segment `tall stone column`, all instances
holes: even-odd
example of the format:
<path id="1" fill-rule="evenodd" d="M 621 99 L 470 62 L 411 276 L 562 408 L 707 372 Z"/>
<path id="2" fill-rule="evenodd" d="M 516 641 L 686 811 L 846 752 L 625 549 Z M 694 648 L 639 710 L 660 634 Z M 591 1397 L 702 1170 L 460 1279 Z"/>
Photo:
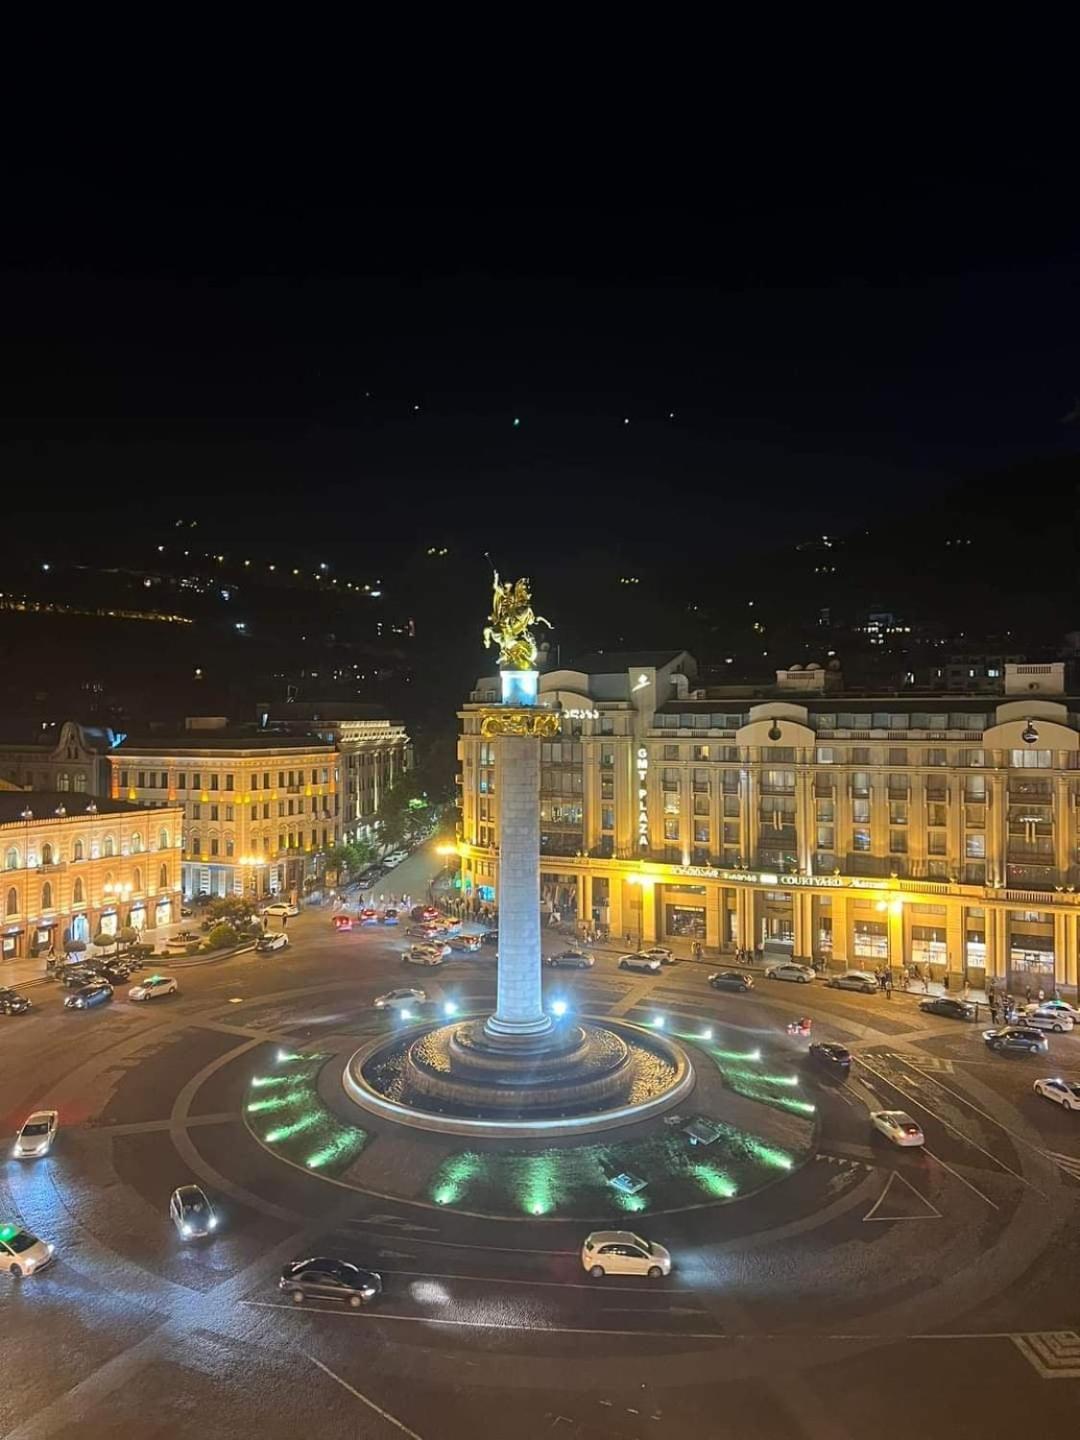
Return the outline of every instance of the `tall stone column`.
<path id="1" fill-rule="evenodd" d="M 540 939 L 540 744 L 532 735 L 504 735 L 498 740 L 499 862 L 499 948 L 496 1011 L 484 1027 L 492 1036 L 535 1036 L 552 1029 L 552 1020 L 543 1010 Z"/>

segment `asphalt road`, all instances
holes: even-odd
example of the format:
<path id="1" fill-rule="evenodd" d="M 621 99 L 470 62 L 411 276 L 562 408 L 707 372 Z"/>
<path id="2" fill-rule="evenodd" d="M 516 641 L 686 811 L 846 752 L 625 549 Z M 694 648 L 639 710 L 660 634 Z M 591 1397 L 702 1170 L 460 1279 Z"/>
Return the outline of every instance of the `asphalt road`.
<path id="1" fill-rule="evenodd" d="M 654 1217 L 640 1228 L 672 1249 L 677 1267 L 668 1281 L 589 1280 L 578 1263 L 583 1227 L 558 1220 L 489 1221 L 359 1194 L 281 1164 L 253 1141 L 240 1120 L 246 1055 L 271 1040 L 292 1044 L 370 1024 L 372 996 L 408 978 L 467 1004 L 493 997 L 493 968 L 464 961 L 422 974 L 401 966 L 404 932 L 333 933 L 326 909 L 290 921 L 288 952 L 183 969 L 181 996 L 141 1007 L 121 999 L 93 1013 L 63 1012 L 59 989 L 36 988 L 32 1015 L 0 1018 L 1 1111 L 8 1134 L 39 1103 L 59 1107 L 62 1127 L 53 1155 L 41 1162 L 6 1161 L 0 1180 L 0 1219 L 18 1220 L 57 1245 L 57 1264 L 18 1285 L 0 1276 L 5 1338 L 0 1433 L 14 1437 L 293 1435 L 306 1431 L 379 1440 L 509 1436 L 516 1440 L 685 1440 L 726 1435 L 751 1440 L 992 1436 L 1022 1427 L 1043 1437 L 1073 1435 L 1080 1406 L 1080 1114 L 1064 1114 L 1030 1091 L 1037 1074 L 1080 1073 L 1080 1036 L 1052 1036 L 1049 1059 L 991 1057 L 977 1027 L 920 1015 L 914 996 L 867 997 L 761 981 L 747 997 L 710 991 L 705 967 L 684 962 L 651 977 L 618 972 L 612 952 L 587 972 L 545 971 L 547 991 L 603 1014 L 732 1025 L 774 1041 L 791 1015 L 811 1013 L 817 1037 L 844 1040 L 858 1057 L 847 1085 L 819 1087 L 820 1153 L 803 1171 L 756 1197 L 712 1209 Z M 326 1248 L 371 1262 L 385 1274 L 383 1301 L 360 1312 L 293 1306 L 275 1288 L 282 1261 Z M 214 1192 L 226 1220 L 213 1242 L 181 1246 L 165 1214 L 171 1188 L 193 1178 Z M 926 1130 L 926 1151 L 899 1151 L 873 1139 L 867 1112 L 905 1107 Z M 427 861 L 416 857 L 384 888 L 423 894 Z M 806 1044 L 780 1036 L 798 1066 Z"/>

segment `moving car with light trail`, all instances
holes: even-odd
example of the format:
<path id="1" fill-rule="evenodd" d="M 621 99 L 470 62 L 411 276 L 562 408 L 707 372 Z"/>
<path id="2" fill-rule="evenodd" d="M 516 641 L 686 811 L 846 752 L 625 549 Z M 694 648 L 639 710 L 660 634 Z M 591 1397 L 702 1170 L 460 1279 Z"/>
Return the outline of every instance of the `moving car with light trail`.
<path id="1" fill-rule="evenodd" d="M 179 991 L 178 981 L 174 977 L 157 974 L 149 977 L 128 990 L 128 1000 L 136 1002 L 146 1002 L 171 995 L 177 995 Z"/>
<path id="2" fill-rule="evenodd" d="M 669 1275 L 672 1267 L 670 1254 L 664 1247 L 648 1241 L 632 1232 L 620 1231 L 596 1231 L 587 1236 L 582 1247 L 581 1258 L 583 1268 L 594 1278 L 601 1278 L 609 1274 L 643 1275 L 654 1279 Z"/>
<path id="3" fill-rule="evenodd" d="M 308 1299 L 339 1301 L 356 1308 L 374 1299 L 382 1290 L 382 1279 L 379 1273 L 348 1261 L 326 1257 L 314 1257 L 291 1262 L 283 1267 L 278 1288 L 289 1294 L 294 1303 L 299 1304 Z"/>
<path id="4" fill-rule="evenodd" d="M 662 967 L 662 961 L 644 954 L 634 953 L 621 956 L 618 962 L 618 968 L 625 970 L 647 973 L 658 973 Z"/>
<path id="5" fill-rule="evenodd" d="M 426 991 L 419 987 L 407 987 L 394 989 L 376 997 L 373 1001 L 373 1008 L 380 1009 L 406 1010 L 413 1006 L 425 1003 L 428 999 Z"/>
<path id="6" fill-rule="evenodd" d="M 906 1112 L 895 1110 L 883 1110 L 870 1112 L 870 1119 L 874 1128 L 897 1146 L 905 1147 L 922 1146 L 925 1138 L 921 1129 L 917 1124 Z"/>
<path id="7" fill-rule="evenodd" d="M 754 988 L 753 977 L 745 972 L 733 971 L 715 972 L 708 977 L 708 983 L 713 989 L 744 993 Z"/>
<path id="8" fill-rule="evenodd" d="M 259 937 L 255 945 L 255 953 L 270 953 L 288 948 L 290 944 L 288 934 L 284 931 L 279 931 Z"/>
<path id="9" fill-rule="evenodd" d="M 1057 1077 L 1037 1079 L 1033 1084 L 1033 1089 L 1036 1094 L 1053 1102 L 1068 1110 L 1080 1110 L 1080 1081 Z"/>
<path id="10" fill-rule="evenodd" d="M 766 978 L 797 983 L 811 983 L 815 977 L 815 972 L 811 967 L 794 962 L 784 962 L 767 967 L 764 972 Z"/>
<path id="11" fill-rule="evenodd" d="M 51 1148 L 58 1126 L 58 1112 L 54 1110 L 45 1110 L 32 1113 L 27 1119 L 16 1136 L 12 1152 L 14 1158 L 36 1158 L 46 1155 Z"/>
<path id="12" fill-rule="evenodd" d="M 178 1187 L 174 1190 L 170 1199 L 169 1210 L 170 1218 L 183 1239 L 206 1237 L 218 1228 L 219 1219 L 205 1192 L 197 1185 L 192 1184 Z"/>
<path id="13" fill-rule="evenodd" d="M 594 967 L 595 959 L 590 953 L 574 948 L 570 948 L 557 954 L 546 957 L 545 963 L 552 968 L 569 968 L 588 969 Z"/>
<path id="14" fill-rule="evenodd" d="M 1006 1026 L 984 1032 L 983 1037 L 987 1048 L 996 1053 L 1046 1053 L 1049 1048 L 1047 1039 L 1040 1029 L 1028 1026 Z"/>
<path id="15" fill-rule="evenodd" d="M 0 1225 L 0 1270 L 5 1270 L 16 1280 L 38 1272 L 50 1263 L 54 1257 L 55 1245 L 43 1241 L 13 1224 Z"/>

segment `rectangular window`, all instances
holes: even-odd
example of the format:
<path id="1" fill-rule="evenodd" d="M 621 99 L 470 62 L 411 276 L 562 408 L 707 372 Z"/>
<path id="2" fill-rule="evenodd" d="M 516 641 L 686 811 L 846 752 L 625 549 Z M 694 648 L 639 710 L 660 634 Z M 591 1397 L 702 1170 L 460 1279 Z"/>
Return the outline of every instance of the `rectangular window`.
<path id="1" fill-rule="evenodd" d="M 234 774 L 230 773 L 226 773 L 225 778 L 225 785 L 224 787 L 226 791 L 232 791 L 234 788 Z"/>
<path id="2" fill-rule="evenodd" d="M 965 749 L 960 752 L 960 765 L 970 767 L 983 767 L 985 764 L 985 751 L 981 749 Z"/>
<path id="3" fill-rule="evenodd" d="M 201 805 L 196 802 L 191 806 L 192 816 L 193 819 L 201 819 Z"/>
<path id="4" fill-rule="evenodd" d="M 817 827 L 817 849 L 823 851 L 832 851 L 834 844 L 834 827 L 830 824 L 819 824 Z"/>
<path id="5" fill-rule="evenodd" d="M 219 789 L 219 776 L 215 773 L 210 776 L 210 788 L 213 792 Z"/>
<path id="6" fill-rule="evenodd" d="M 852 802 L 852 821 L 858 823 L 868 823 L 870 820 L 870 802 L 866 799 L 854 799 Z"/>
<path id="7" fill-rule="evenodd" d="M 137 774 L 137 785 L 139 789 L 146 788 L 146 772 L 140 770 Z"/>
<path id="8" fill-rule="evenodd" d="M 680 823 L 678 818 L 666 817 L 664 820 L 664 839 L 676 841 L 679 839 L 680 829 Z"/>
<path id="9" fill-rule="evenodd" d="M 931 748 L 926 751 L 926 764 L 930 766 L 944 767 L 947 763 L 947 751 L 943 748 Z"/>
<path id="10" fill-rule="evenodd" d="M 225 810 L 225 817 L 226 821 L 232 821 L 234 818 L 234 805 L 226 805 Z"/>
<path id="11" fill-rule="evenodd" d="M 252 804 L 250 808 L 250 819 L 255 822 L 259 817 L 259 808 L 257 804 Z"/>
<path id="12" fill-rule="evenodd" d="M 710 813 L 710 801 L 708 796 L 698 794 L 693 797 L 693 812 L 695 815 L 706 816 Z"/>
<path id="13" fill-rule="evenodd" d="M 615 746 L 603 744 L 600 748 L 600 763 L 602 768 L 610 768 L 614 766 L 615 760 Z"/>
<path id="14" fill-rule="evenodd" d="M 852 795 L 868 795 L 870 782 L 869 777 L 869 773 L 865 771 L 856 771 L 852 773 L 851 788 Z"/>
<path id="15" fill-rule="evenodd" d="M 179 772 L 177 779 L 177 787 L 179 790 L 183 790 L 187 788 L 187 777 L 185 772 Z"/>
<path id="16" fill-rule="evenodd" d="M 270 802 L 264 802 L 262 808 L 262 817 L 264 820 L 270 818 Z"/>
<path id="17" fill-rule="evenodd" d="M 831 747 L 817 747 L 815 753 L 816 763 L 821 764 L 830 764 L 835 763 L 835 749 Z"/>
<path id="18" fill-rule="evenodd" d="M 942 803 L 929 803 L 926 808 L 927 816 L 927 825 L 931 827 L 944 827 L 947 822 L 947 806 Z"/>
<path id="19" fill-rule="evenodd" d="M 855 828 L 852 834 L 852 849 L 856 852 L 869 852 L 871 848 L 871 840 L 869 828 Z"/>
<path id="20" fill-rule="evenodd" d="M 129 772 L 125 769 L 121 769 L 119 773 L 119 783 L 121 788 L 128 788 L 129 784 Z"/>
<path id="21" fill-rule="evenodd" d="M 889 806 L 889 821 L 890 825 L 897 826 L 906 825 L 908 821 L 908 805 L 906 801 L 890 801 Z"/>
<path id="22" fill-rule="evenodd" d="M 693 759 L 696 761 L 708 761 L 710 757 L 710 747 L 707 744 L 703 745 L 697 745 L 693 746 Z"/>
<path id="23" fill-rule="evenodd" d="M 696 844 L 708 845 L 710 836 L 710 830 L 708 821 L 695 820 L 694 825 L 694 840 Z"/>
<path id="24" fill-rule="evenodd" d="M 679 760 L 679 745 L 667 744 L 663 748 L 663 760 Z"/>
<path id="25" fill-rule="evenodd" d="M 262 780 L 263 788 L 266 789 L 270 789 L 270 778 L 271 772 L 263 772 Z"/>
<path id="26" fill-rule="evenodd" d="M 871 758 L 871 753 L 869 747 L 863 747 L 858 746 L 852 747 L 851 756 L 851 763 L 858 765 L 867 765 L 872 763 Z"/>
<path id="27" fill-rule="evenodd" d="M 1011 750 L 1010 755 L 1010 765 L 1014 768 L 1051 768 L 1051 750 L 1028 750 Z"/>
<path id="28" fill-rule="evenodd" d="M 888 762 L 889 766 L 906 766 L 908 762 L 908 753 L 906 748 L 890 748 L 888 751 Z"/>
<path id="29" fill-rule="evenodd" d="M 614 812 L 614 807 L 602 807 L 601 814 L 601 829 L 607 831 L 614 830 L 615 823 Z"/>
<path id="30" fill-rule="evenodd" d="M 210 856 L 216 856 L 219 854 L 219 841 L 217 837 L 212 837 L 210 841 Z"/>
<path id="31" fill-rule="evenodd" d="M 216 804 L 210 804 L 210 818 L 213 822 L 219 820 L 219 806 Z"/>
<path id="32" fill-rule="evenodd" d="M 251 789 L 256 791 L 259 787 L 259 776 L 258 772 L 253 772 L 250 778 Z"/>
<path id="33" fill-rule="evenodd" d="M 929 855 L 942 856 L 947 855 L 947 836 L 944 830 L 938 831 L 929 831 L 927 837 L 927 851 Z"/>
<path id="34" fill-rule="evenodd" d="M 889 845 L 890 853 L 897 854 L 907 854 L 908 842 L 907 831 L 900 829 L 891 829 L 889 833 Z"/>
<path id="35" fill-rule="evenodd" d="M 985 835 L 981 833 L 968 833 L 965 842 L 965 856 L 969 859 L 984 859 L 986 854 L 985 843 Z"/>
<path id="36" fill-rule="evenodd" d="M 192 788 L 196 790 L 201 790 L 201 772 L 194 772 L 192 776 Z"/>

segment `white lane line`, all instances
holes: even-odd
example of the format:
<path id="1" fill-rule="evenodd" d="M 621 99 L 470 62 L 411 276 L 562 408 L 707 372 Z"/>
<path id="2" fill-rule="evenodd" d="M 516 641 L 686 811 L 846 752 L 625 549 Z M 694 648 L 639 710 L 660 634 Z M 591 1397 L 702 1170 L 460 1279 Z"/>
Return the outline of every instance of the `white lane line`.
<path id="1" fill-rule="evenodd" d="M 692 1332 L 672 1330 L 627 1330 L 604 1327 L 579 1327 L 539 1326 L 502 1322 L 481 1321 L 392 1314 L 384 1312 L 291 1305 L 278 1302 L 247 1300 L 240 1300 L 239 1304 L 250 1307 L 276 1309 L 292 1314 L 324 1314 L 349 1319 L 449 1327 L 504 1331 L 517 1331 L 537 1334 L 659 1338 L 680 1341 L 689 1339 L 724 1340 L 730 1338 L 722 1332 Z"/>
<path id="2" fill-rule="evenodd" d="M 948 1122 L 915 1094 L 896 1079 L 878 1070 L 860 1056 L 855 1056 L 855 1061 L 890 1086 L 906 1096 L 914 1104 L 932 1117 L 967 1144 L 978 1150 L 1000 1168 L 1040 1195 L 1040 1191 L 1011 1167 L 973 1140 L 957 1127 Z"/>
<path id="3" fill-rule="evenodd" d="M 492 1253 L 521 1254 L 547 1256 L 580 1256 L 580 1250 L 558 1250 L 534 1249 L 504 1246 L 494 1246 L 429 1239 L 416 1235 L 399 1231 L 391 1235 L 372 1234 L 371 1238 L 418 1246 L 433 1246 L 441 1248 L 482 1251 Z M 369 1223 L 362 1219 L 349 1218 L 345 1223 L 359 1225 Z"/>
<path id="4" fill-rule="evenodd" d="M 315 1357 L 308 1354 L 307 1358 L 330 1378 L 398 1430 L 413 1440 L 423 1440 L 418 1434 L 356 1389 Z"/>
<path id="5" fill-rule="evenodd" d="M 603 1287 L 597 1283 L 550 1281 L 513 1277 L 480 1276 L 403 1270 L 383 1269 L 381 1274 L 424 1279 L 444 1279 L 486 1284 L 496 1284 L 563 1289 L 577 1289 L 603 1291 Z M 657 1296 L 672 1294 L 691 1294 L 696 1293 L 689 1287 L 669 1287 L 662 1290 L 650 1290 L 643 1287 L 626 1287 L 626 1294 L 653 1294 Z"/>
<path id="6" fill-rule="evenodd" d="M 931 1159 L 935 1161 L 996 1210 L 1001 1209 L 993 1200 L 946 1162 L 924 1145 L 924 1153 Z"/>

